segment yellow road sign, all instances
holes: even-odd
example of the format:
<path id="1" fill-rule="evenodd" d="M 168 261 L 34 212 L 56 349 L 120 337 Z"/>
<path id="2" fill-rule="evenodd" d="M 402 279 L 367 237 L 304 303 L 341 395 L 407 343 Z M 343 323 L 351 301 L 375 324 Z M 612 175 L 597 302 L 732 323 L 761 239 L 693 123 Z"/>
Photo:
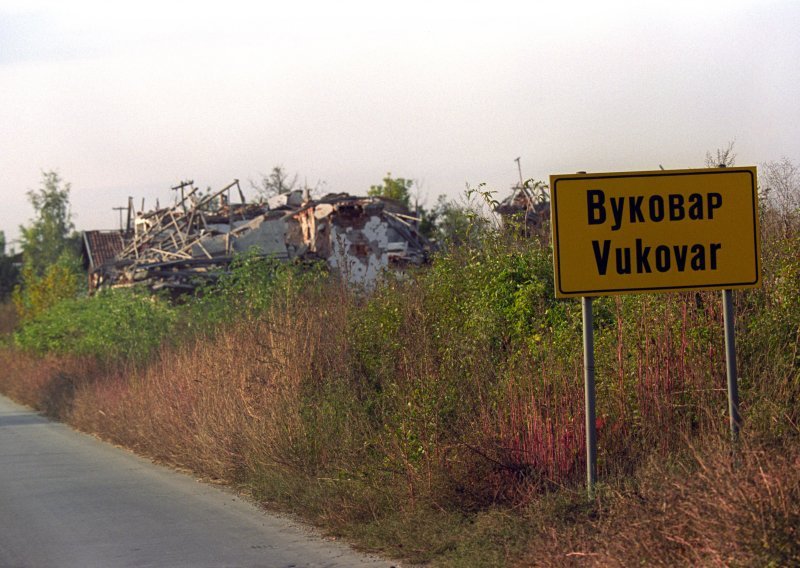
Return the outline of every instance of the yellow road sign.
<path id="1" fill-rule="evenodd" d="M 588 296 L 701 289 L 733 289 L 759 286 L 761 277 L 756 174 L 754 167 L 558 175 L 550 176 L 556 297 Z"/>

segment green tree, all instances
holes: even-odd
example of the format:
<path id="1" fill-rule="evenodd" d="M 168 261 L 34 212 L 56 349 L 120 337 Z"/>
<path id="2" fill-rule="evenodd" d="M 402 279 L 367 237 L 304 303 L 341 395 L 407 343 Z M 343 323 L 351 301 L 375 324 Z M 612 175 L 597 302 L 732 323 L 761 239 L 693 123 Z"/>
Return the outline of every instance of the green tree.
<path id="1" fill-rule="evenodd" d="M 298 183 L 298 173 L 290 178 L 289 174 L 284 170 L 283 166 L 278 165 L 273 168 L 269 175 L 261 174 L 262 178 L 257 182 L 250 182 L 252 188 L 256 190 L 261 197 L 268 198 L 277 195 L 287 193 L 297 188 Z"/>
<path id="2" fill-rule="evenodd" d="M 422 206 L 418 208 L 417 214 L 420 219 L 418 229 L 424 236 L 437 242 L 439 246 L 445 249 L 469 243 L 476 244 L 486 228 L 487 220 L 483 217 L 479 208 L 474 201 L 449 199 L 444 195 L 439 195 L 435 204 L 429 208 Z"/>
<path id="3" fill-rule="evenodd" d="M 434 239 L 441 244 L 452 245 L 461 244 L 465 239 L 469 226 L 469 215 L 466 207 L 461 205 L 454 200 L 447 199 L 446 195 L 439 195 L 436 204 L 428 210 L 423 209 L 421 216 L 420 231 L 430 238 Z"/>
<path id="4" fill-rule="evenodd" d="M 78 251 L 79 236 L 74 232 L 69 202 L 70 184 L 64 182 L 55 171 L 44 172 L 40 189 L 26 193 L 35 213 L 29 225 L 20 227 L 23 262 L 21 282 L 15 287 L 12 298 L 22 321 L 27 321 L 50 308 L 62 299 L 73 297 L 80 291 L 82 274 Z"/>
<path id="5" fill-rule="evenodd" d="M 20 227 L 22 252 L 24 265 L 34 275 L 38 277 L 43 276 L 48 267 L 56 263 L 65 256 L 77 256 L 78 252 L 77 245 L 79 241 L 77 236 L 73 234 L 74 228 L 69 202 L 70 184 L 63 181 L 56 171 L 44 171 L 40 189 L 28 191 L 27 195 L 35 214 L 29 225 Z"/>
<path id="6" fill-rule="evenodd" d="M 409 208 L 411 207 L 411 199 L 410 190 L 414 184 L 413 180 L 399 177 L 397 178 L 392 178 L 391 173 L 388 172 L 381 185 L 372 185 L 368 192 L 368 196 L 380 197 L 384 197 L 396 200 L 402 203 Z"/>

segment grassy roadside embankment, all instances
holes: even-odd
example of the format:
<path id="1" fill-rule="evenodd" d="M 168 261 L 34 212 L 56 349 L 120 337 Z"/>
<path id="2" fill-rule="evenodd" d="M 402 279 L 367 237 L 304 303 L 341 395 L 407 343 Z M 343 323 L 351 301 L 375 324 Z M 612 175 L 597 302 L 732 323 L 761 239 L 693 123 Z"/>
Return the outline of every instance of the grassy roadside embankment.
<path id="1" fill-rule="evenodd" d="M 800 563 L 800 406 L 799 402 L 800 254 L 797 218 L 764 211 L 764 288 L 735 295 L 744 433 L 734 461 L 728 444 L 721 306 L 718 293 L 628 296 L 598 299 L 595 304 L 600 486 L 596 498 L 587 503 L 583 486 L 583 398 L 579 303 L 553 299 L 551 253 L 545 246 L 487 232 L 479 246 L 456 249 L 438 257 L 432 266 L 401 281 L 387 281 L 366 299 L 321 276 L 248 258 L 202 299 L 177 307 L 127 291 L 65 302 L 22 326 L 15 343 L 0 349 L 0 391 L 87 431 L 157 459 L 239 487 L 265 503 L 291 510 L 367 548 L 436 565 L 790 565 Z"/>

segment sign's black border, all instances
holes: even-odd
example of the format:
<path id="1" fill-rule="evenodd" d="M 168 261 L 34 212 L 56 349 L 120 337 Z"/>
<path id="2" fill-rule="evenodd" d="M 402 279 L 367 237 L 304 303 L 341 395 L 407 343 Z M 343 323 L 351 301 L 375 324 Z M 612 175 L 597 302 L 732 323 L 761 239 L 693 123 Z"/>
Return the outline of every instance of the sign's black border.
<path id="1" fill-rule="evenodd" d="M 751 196 L 754 232 L 755 268 L 755 280 L 746 282 L 722 283 L 715 284 L 647 287 L 618 288 L 566 291 L 562 289 L 560 247 L 554 247 L 557 251 L 556 257 L 557 271 L 557 286 L 560 293 L 566 296 L 585 296 L 606 295 L 624 293 L 642 293 L 658 291 L 712 289 L 722 289 L 757 285 L 760 275 L 758 242 L 757 195 L 757 183 L 752 170 L 748 168 L 721 168 L 717 170 L 705 170 L 691 171 L 638 173 L 634 172 L 628 173 L 555 175 L 556 179 L 551 188 L 551 200 L 553 212 L 555 239 L 554 246 L 558 242 L 560 226 L 558 215 L 557 184 L 563 180 L 594 180 L 620 178 L 634 178 L 709 175 L 748 174 L 751 179 Z"/>

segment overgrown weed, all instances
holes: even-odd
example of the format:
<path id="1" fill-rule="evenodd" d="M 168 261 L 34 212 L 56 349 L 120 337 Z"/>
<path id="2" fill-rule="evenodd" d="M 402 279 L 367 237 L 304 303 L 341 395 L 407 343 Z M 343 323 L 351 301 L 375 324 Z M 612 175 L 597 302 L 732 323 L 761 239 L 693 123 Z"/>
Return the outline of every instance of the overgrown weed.
<path id="1" fill-rule="evenodd" d="M 787 443 L 778 448 L 745 439 L 733 459 L 724 439 L 707 439 L 697 444 L 690 444 L 668 470 L 654 456 L 633 478 L 610 485 L 587 510 L 563 517 L 539 510 L 540 519 L 547 519 L 553 528 L 540 531 L 529 543 L 529 550 L 519 563 L 526 566 L 769 566 L 793 566 L 800 563 L 800 540 L 797 533 L 800 522 L 800 455 L 797 443 Z"/>
<path id="2" fill-rule="evenodd" d="M 331 531 L 418 561 L 434 559 L 449 565 L 502 565 L 518 557 L 530 565 L 622 565 L 631 562 L 725 564 L 723 520 L 703 520 L 705 510 L 732 524 L 741 558 L 778 565 L 795 560 L 797 489 L 798 394 L 798 358 L 797 222 L 776 224 L 781 236 L 767 234 L 763 289 L 736 294 L 742 410 L 748 435 L 739 472 L 727 466 L 725 383 L 720 302 L 718 293 L 627 296 L 597 300 L 596 323 L 599 455 L 602 484 L 596 501 L 587 504 L 582 484 L 585 467 L 580 312 L 577 302 L 555 300 L 552 291 L 552 258 L 546 244 L 483 230 L 473 243 L 438 256 L 430 268 L 383 281 L 369 297 L 354 292 L 318 273 L 247 257 L 200 299 L 178 309 L 124 293 L 64 305 L 17 334 L 30 351 L 2 350 L 4 391 L 75 425 L 173 465 L 244 487 L 258 499 L 302 512 Z M 140 329 L 110 328 L 94 337 L 85 327 L 101 317 L 116 322 L 127 317 L 127 301 L 145 312 Z M 78 312 L 92 315 L 71 334 Z M 149 343 L 139 345 L 136 333 L 147 333 Z M 756 512 L 744 510 L 748 502 L 759 504 Z M 36 351 L 63 353 L 36 358 Z"/>

